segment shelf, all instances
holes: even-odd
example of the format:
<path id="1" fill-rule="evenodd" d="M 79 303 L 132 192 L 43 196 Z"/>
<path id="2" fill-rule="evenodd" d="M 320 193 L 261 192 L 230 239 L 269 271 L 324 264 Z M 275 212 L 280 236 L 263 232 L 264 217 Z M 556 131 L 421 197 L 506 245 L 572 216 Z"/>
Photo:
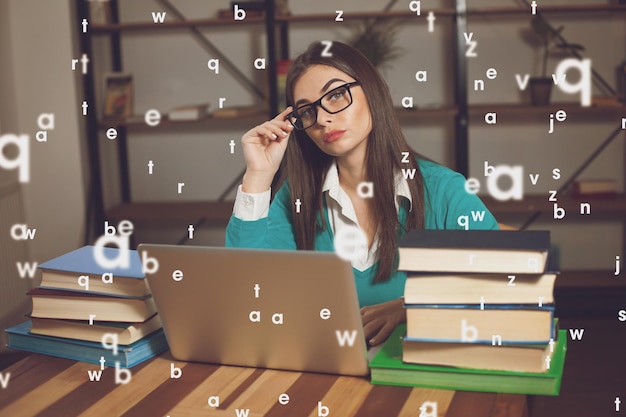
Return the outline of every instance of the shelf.
<path id="1" fill-rule="evenodd" d="M 564 290 L 590 288 L 603 288 L 622 289 L 626 290 L 626 280 L 617 278 L 614 274 L 614 270 L 582 270 L 578 271 L 566 270 L 565 271 L 561 271 L 555 283 L 555 289 Z"/>
<path id="2" fill-rule="evenodd" d="M 556 316 L 560 318 L 570 318 L 615 317 L 617 313 L 623 306 L 623 301 L 626 296 L 626 281 L 623 277 L 626 271 L 622 271 L 620 276 L 615 277 L 614 270 L 601 270 L 561 271 L 556 280 L 554 290 Z"/>
<path id="3" fill-rule="evenodd" d="M 529 104 L 508 103 L 480 104 L 470 104 L 468 107 L 470 116 L 483 116 L 488 112 L 497 112 L 498 116 L 503 115 L 547 115 L 562 109 L 566 112 L 568 117 L 571 115 L 584 115 L 603 116 L 610 117 L 622 114 L 626 114 L 626 106 L 610 105 L 592 105 L 585 108 L 578 103 L 574 102 L 564 102 L 562 103 L 551 103 L 547 105 L 536 106 Z"/>
<path id="4" fill-rule="evenodd" d="M 237 129 L 243 126 L 253 126 L 267 120 L 268 116 L 267 110 L 260 109 L 257 113 L 238 117 L 218 118 L 209 115 L 199 120 L 183 121 L 170 121 L 164 113 L 158 126 L 153 127 L 146 124 L 142 115 L 134 116 L 130 118 L 107 118 L 100 120 L 98 127 L 101 130 L 105 130 L 111 127 L 118 127 L 122 126 L 138 130 L 156 130 L 165 129 L 174 130 L 182 128 L 198 127 L 209 128 L 231 128 L 236 125 Z"/>
<path id="5" fill-rule="evenodd" d="M 410 123 L 411 121 L 429 119 L 436 117 L 450 117 L 455 116 L 458 112 L 456 106 L 441 106 L 443 107 L 421 108 L 410 108 L 408 109 L 400 107 L 395 107 L 395 112 L 398 118 L 401 123 Z"/>
<path id="6" fill-rule="evenodd" d="M 556 197 L 558 206 L 566 210 L 566 219 L 571 220 L 577 219 L 598 220 L 623 220 L 626 216 L 626 194 L 621 194 L 614 198 L 597 198 L 573 197 L 569 195 L 557 195 Z M 550 219 L 553 219 L 554 202 L 549 200 L 550 195 L 547 193 L 544 195 L 527 195 L 521 200 L 514 200 L 500 201 L 488 196 L 480 196 L 481 199 L 492 213 L 497 219 L 521 216 L 528 216 L 539 210 L 543 215 L 548 214 Z M 591 209 L 589 215 L 580 215 L 580 204 L 584 202 L 589 202 Z"/>
<path id="7" fill-rule="evenodd" d="M 592 13 L 615 12 L 626 12 L 626 6 L 618 5 L 576 5 L 566 6 L 562 5 L 552 6 L 542 5 L 537 2 L 537 12 L 540 13 L 552 14 L 557 13 Z M 473 16 L 504 15 L 511 15 L 526 14 L 530 17 L 531 15 L 531 7 L 484 7 L 486 8 L 467 9 L 467 15 Z"/>
<path id="8" fill-rule="evenodd" d="M 399 19 L 420 18 L 424 18 L 431 10 L 435 15 L 444 16 L 453 16 L 455 13 L 454 9 L 445 8 L 447 9 L 422 9 L 422 13 L 418 16 L 416 12 L 406 11 L 390 11 L 386 12 L 382 11 L 357 12 L 345 11 L 342 16 L 344 21 L 369 19 L 372 18 L 395 18 Z M 282 15 L 275 18 L 277 22 L 322 22 L 335 21 L 337 14 L 330 14 L 327 13 L 323 14 Z"/>
<path id="9" fill-rule="evenodd" d="M 220 118 L 216 118 L 210 115 L 202 119 L 189 121 L 170 121 L 166 115 L 162 116 L 161 122 L 156 126 L 152 127 L 147 125 L 144 120 L 144 117 L 139 115 L 128 118 L 106 118 L 99 121 L 99 130 L 106 130 L 109 128 L 122 126 L 138 130 L 142 130 L 151 131 L 165 129 L 169 130 L 199 128 L 228 128 L 246 126 L 252 127 L 268 119 L 267 110 L 261 110 L 255 114 L 238 117 Z M 401 122 L 409 122 L 412 120 L 419 120 L 428 119 L 437 116 L 455 116 L 457 112 L 456 106 L 445 106 L 447 107 L 403 109 L 399 107 L 395 109 L 396 114 Z"/>
<path id="10" fill-rule="evenodd" d="M 431 10 L 436 16 L 455 16 L 457 12 L 452 8 L 430 9 L 423 7 L 419 16 L 415 12 L 407 11 L 390 11 L 386 12 L 382 11 L 358 12 L 345 11 L 342 16 L 344 21 L 359 20 L 374 18 L 404 19 L 413 18 L 425 18 Z M 614 5 L 589 5 L 567 6 L 548 6 L 538 5 L 537 10 L 541 13 L 591 13 L 614 12 L 626 12 L 626 6 Z M 465 12 L 468 16 L 519 15 L 527 14 L 529 17 L 532 10 L 528 7 L 486 7 L 482 8 L 469 9 Z M 322 22 L 335 21 L 337 14 L 309 14 L 276 16 L 276 22 Z"/>
<path id="11" fill-rule="evenodd" d="M 210 220 L 227 222 L 231 215 L 234 202 L 230 201 L 218 202 L 203 201 L 199 202 L 139 202 L 122 204 L 106 211 L 107 217 L 112 220 L 135 219 L 157 220 L 162 219 L 187 219 L 191 220 L 203 218 Z M 620 195 L 615 198 L 573 198 L 569 196 L 559 196 L 557 200 L 558 206 L 564 208 L 568 213 L 572 213 L 572 217 L 579 216 L 580 202 L 589 202 L 591 206 L 591 214 L 579 217 L 598 219 L 594 214 L 614 215 L 616 219 L 626 217 L 626 195 Z M 496 218 L 502 215 L 528 215 L 538 211 L 552 214 L 554 202 L 548 202 L 548 195 L 530 195 L 519 201 L 499 201 L 487 196 L 481 196 L 482 200 Z"/>
<path id="12" fill-rule="evenodd" d="M 225 19 L 214 18 L 196 19 L 191 19 L 184 21 L 166 21 L 162 23 L 146 22 L 136 22 L 116 24 L 91 24 L 89 28 L 94 33 L 111 33 L 129 31 L 127 32 L 138 31 L 155 31 L 179 29 L 194 27 L 229 26 L 234 27 L 237 25 L 258 24 L 262 24 L 266 22 L 264 17 L 247 17 L 243 20 Z"/>
<path id="13" fill-rule="evenodd" d="M 119 24 L 90 24 L 90 30 L 94 33 L 112 33 L 126 31 L 146 31 L 178 29 L 193 27 L 206 27 L 254 24 L 261 24 L 265 22 L 265 17 L 247 17 L 243 20 L 213 18 L 197 19 L 182 21 L 166 21 L 162 23 L 146 22 L 135 22 Z M 407 11 L 388 11 L 352 12 L 348 11 L 343 14 L 344 21 L 361 20 L 375 18 L 400 19 L 419 18 L 425 17 L 429 12 L 433 12 L 436 16 L 456 16 L 456 11 L 451 8 L 429 9 L 423 8 L 419 17 L 415 12 Z M 567 6 L 547 6 L 539 5 L 537 9 L 540 13 L 579 13 L 626 12 L 626 6 L 620 5 L 589 5 Z M 522 7 L 495 7 L 491 8 L 484 8 L 468 9 L 466 13 L 471 16 L 518 15 L 526 14 L 530 15 L 530 8 Z M 304 14 L 302 15 L 282 15 L 274 17 L 277 22 L 316 22 L 335 21 L 337 14 Z"/>
<path id="14" fill-rule="evenodd" d="M 111 221 L 117 221 L 125 219 L 134 220 L 184 220 L 192 222 L 196 222 L 202 218 L 212 224 L 225 226 L 230 218 L 233 209 L 234 201 L 213 202 L 209 201 L 190 201 L 188 202 L 142 202 L 124 203 L 107 210 L 105 216 Z"/>
<path id="15" fill-rule="evenodd" d="M 546 116 L 559 110 L 565 110 L 568 116 L 592 116 L 607 119 L 620 116 L 626 113 L 626 106 L 595 106 L 583 107 L 576 103 L 556 103 L 545 106 L 535 106 L 528 104 L 500 103 L 492 104 L 475 104 L 468 107 L 470 117 L 483 117 L 486 112 L 498 112 L 498 117 L 507 116 Z M 111 127 L 123 126 L 138 130 L 146 130 L 165 129 L 174 130 L 182 128 L 192 128 L 196 127 L 209 128 L 223 128 L 247 126 L 251 127 L 268 119 L 267 110 L 261 110 L 254 114 L 239 117 L 221 118 L 216 118 L 210 115 L 202 119 L 189 121 L 170 121 L 164 114 L 159 125 L 154 127 L 148 126 L 145 122 L 143 116 L 138 115 L 130 118 L 106 118 L 101 120 L 98 126 L 100 130 L 105 130 Z M 455 116 L 458 111 L 456 106 L 444 106 L 440 107 L 407 109 L 399 107 L 394 108 L 400 122 L 410 122 L 414 120 L 422 120 L 440 116 L 447 117 Z"/>

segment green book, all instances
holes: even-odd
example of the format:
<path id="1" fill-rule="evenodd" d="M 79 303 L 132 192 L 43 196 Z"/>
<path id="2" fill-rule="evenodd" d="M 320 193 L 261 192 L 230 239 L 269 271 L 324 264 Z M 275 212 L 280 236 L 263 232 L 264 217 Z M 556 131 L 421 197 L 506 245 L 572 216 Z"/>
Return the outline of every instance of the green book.
<path id="1" fill-rule="evenodd" d="M 566 351 L 567 339 L 566 330 L 559 330 L 549 371 L 544 373 L 535 373 L 504 371 L 496 371 L 402 363 L 402 342 L 406 329 L 406 325 L 400 325 L 395 330 L 377 354 L 370 363 L 372 384 L 435 388 L 440 389 L 521 394 L 546 395 L 559 395 Z"/>

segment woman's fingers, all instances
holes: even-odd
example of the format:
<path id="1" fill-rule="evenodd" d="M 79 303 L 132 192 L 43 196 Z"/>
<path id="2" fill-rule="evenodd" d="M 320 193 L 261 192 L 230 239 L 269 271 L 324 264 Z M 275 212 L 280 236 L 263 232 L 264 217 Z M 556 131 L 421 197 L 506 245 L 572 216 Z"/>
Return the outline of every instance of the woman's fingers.
<path id="1" fill-rule="evenodd" d="M 284 111 L 277 115 L 274 119 L 267 121 L 256 127 L 244 137 L 262 136 L 270 140 L 275 140 L 287 137 L 293 129 L 292 124 L 284 118 L 291 112 L 291 107 L 287 107 Z"/>
<path id="2" fill-rule="evenodd" d="M 292 106 L 288 106 L 288 107 L 276 116 L 273 120 L 277 120 L 284 121 L 286 118 L 293 110 Z"/>

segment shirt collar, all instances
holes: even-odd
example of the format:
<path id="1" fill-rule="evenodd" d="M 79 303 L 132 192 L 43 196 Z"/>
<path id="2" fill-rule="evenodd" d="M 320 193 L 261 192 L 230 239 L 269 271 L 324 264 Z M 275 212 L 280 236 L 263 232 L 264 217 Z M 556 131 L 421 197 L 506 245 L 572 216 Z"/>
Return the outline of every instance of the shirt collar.
<path id="1" fill-rule="evenodd" d="M 339 195 L 340 184 L 339 183 L 338 170 L 335 159 L 333 161 L 327 172 L 322 188 L 322 192 L 329 192 L 330 196 L 337 200 Z M 394 181 L 395 185 L 395 200 L 396 208 L 398 208 L 402 197 L 406 198 L 409 203 L 409 212 L 412 211 L 412 199 L 408 183 L 402 172 L 396 172 Z"/>

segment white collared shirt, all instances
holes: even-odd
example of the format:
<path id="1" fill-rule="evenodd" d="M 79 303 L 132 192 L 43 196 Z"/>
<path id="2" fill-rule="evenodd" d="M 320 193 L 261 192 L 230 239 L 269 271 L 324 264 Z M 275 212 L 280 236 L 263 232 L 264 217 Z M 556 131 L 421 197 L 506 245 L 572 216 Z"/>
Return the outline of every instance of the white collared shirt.
<path id="1" fill-rule="evenodd" d="M 344 228 L 351 227 L 356 227 L 363 232 L 359 224 L 354 207 L 350 198 L 340 185 L 337 165 L 334 161 L 328 171 L 321 190 L 328 195 L 326 200 L 331 230 L 335 235 Z M 237 192 L 233 213 L 237 218 L 250 221 L 268 216 L 271 194 L 271 190 L 262 193 L 254 194 L 244 193 L 239 185 Z M 352 266 L 359 271 L 363 271 L 374 265 L 376 261 L 376 250 L 378 246 L 378 232 L 371 247 L 367 249 L 367 241 L 362 248 L 355 248 L 360 255 L 352 260 Z M 395 178 L 395 197 L 396 212 L 399 207 L 401 197 L 407 198 L 412 209 L 412 200 L 407 181 L 399 171 Z"/>

